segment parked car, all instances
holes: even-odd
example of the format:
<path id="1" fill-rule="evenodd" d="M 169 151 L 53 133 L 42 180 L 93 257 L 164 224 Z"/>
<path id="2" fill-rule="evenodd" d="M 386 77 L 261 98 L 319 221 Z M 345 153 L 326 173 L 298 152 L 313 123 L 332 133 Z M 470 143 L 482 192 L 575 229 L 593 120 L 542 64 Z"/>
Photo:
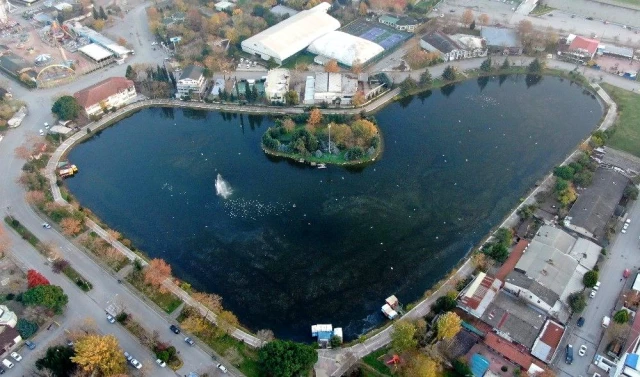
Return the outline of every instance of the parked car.
<path id="1" fill-rule="evenodd" d="M 26 345 L 28 349 L 32 350 L 36 348 L 36 344 L 33 342 L 29 340 L 26 340 L 25 342 L 25 346 Z"/>
<path id="2" fill-rule="evenodd" d="M 14 366 L 14 364 L 7 359 L 6 358 L 2 360 L 2 364 L 9 369 L 13 368 Z"/>
<path id="3" fill-rule="evenodd" d="M 596 290 L 592 290 L 589 296 L 590 298 L 594 298 L 595 297 L 597 292 Z"/>
<path id="4" fill-rule="evenodd" d="M 52 226 L 48 223 L 46 222 L 42 224 L 43 228 L 50 229 L 51 227 Z"/>
<path id="5" fill-rule="evenodd" d="M 20 355 L 16 352 L 13 352 L 10 354 L 13 359 L 18 362 L 20 362 L 22 360 L 22 356 Z"/>
<path id="6" fill-rule="evenodd" d="M 625 269 L 623 272 L 623 276 L 624 278 L 628 278 L 630 275 L 630 271 L 629 269 Z"/>
<path id="7" fill-rule="evenodd" d="M 566 349 L 565 360 L 567 364 L 572 364 L 573 360 L 573 346 L 569 344 L 566 347 Z"/>
<path id="8" fill-rule="evenodd" d="M 586 345 L 581 345 L 578 353 L 581 357 L 586 355 L 587 347 Z"/>
<path id="9" fill-rule="evenodd" d="M 114 324 L 116 321 L 114 317 L 112 315 L 108 314 L 107 313 L 106 317 L 109 323 Z"/>
<path id="10" fill-rule="evenodd" d="M 175 325 L 171 325 L 170 328 L 171 331 L 176 334 L 180 334 L 181 330 Z"/>
<path id="11" fill-rule="evenodd" d="M 128 362 L 131 362 L 129 361 L 133 360 L 133 358 L 129 353 L 125 351 L 124 354 L 125 357 Z"/>
<path id="12" fill-rule="evenodd" d="M 166 363 L 163 361 L 159 359 L 156 359 L 156 363 L 162 368 L 165 368 L 166 367 Z"/>
<path id="13" fill-rule="evenodd" d="M 600 280 L 599 282 L 598 280 L 597 282 L 593 288 L 593 290 L 597 291 L 599 288 L 601 284 Z"/>
<path id="14" fill-rule="evenodd" d="M 628 224 L 630 224 L 631 220 L 629 217 L 628 219 L 626 219 L 625 223 Z"/>
<path id="15" fill-rule="evenodd" d="M 227 368 L 223 365 L 219 363 L 218 362 L 217 367 L 218 369 L 224 373 L 227 373 Z"/>
<path id="16" fill-rule="evenodd" d="M 191 346 L 194 346 L 195 344 L 195 342 L 190 337 L 186 337 L 184 340 L 185 342 Z"/>
<path id="17" fill-rule="evenodd" d="M 42 136 L 44 136 L 44 132 L 41 128 L 39 131 L 39 135 Z"/>
<path id="18" fill-rule="evenodd" d="M 582 327 L 584 325 L 585 321 L 584 317 L 580 317 L 577 322 L 577 326 L 580 327 Z"/>
<path id="19" fill-rule="evenodd" d="M 130 362 L 136 369 L 140 369 L 142 368 L 142 364 L 136 359 L 134 357 Z"/>

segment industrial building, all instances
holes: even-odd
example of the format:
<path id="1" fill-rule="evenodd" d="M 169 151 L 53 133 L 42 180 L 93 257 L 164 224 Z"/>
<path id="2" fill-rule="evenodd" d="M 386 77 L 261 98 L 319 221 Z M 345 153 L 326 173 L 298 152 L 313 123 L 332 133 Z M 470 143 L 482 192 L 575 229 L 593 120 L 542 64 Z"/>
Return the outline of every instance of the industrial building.
<path id="1" fill-rule="evenodd" d="M 286 59 L 303 50 L 315 40 L 327 34 L 340 28 L 340 22 L 326 13 L 332 5 L 324 2 L 308 10 L 302 11 L 263 31 L 245 40 L 241 44 L 242 50 L 264 60 L 268 60 L 273 59 L 276 63 L 280 64 Z"/>
<path id="2" fill-rule="evenodd" d="M 286 69 L 273 69 L 268 72 L 265 83 L 265 97 L 271 102 L 285 103 L 285 99 L 284 97 L 287 91 L 289 91 L 290 72 Z"/>
<path id="3" fill-rule="evenodd" d="M 326 34 L 312 42 L 308 48 L 309 52 L 329 59 L 333 59 L 342 64 L 350 67 L 356 64 L 364 64 L 383 52 L 384 48 L 376 43 L 356 36 L 339 31 L 334 31 Z"/>
<path id="4" fill-rule="evenodd" d="M 338 103 L 343 104 L 350 104 L 353 97 L 358 90 L 358 79 L 347 74 L 320 72 L 313 76 L 308 76 L 306 81 L 304 103 L 307 104 L 322 104 L 320 103 L 334 104 Z"/>
<path id="5" fill-rule="evenodd" d="M 118 58 L 125 58 L 131 54 L 133 54 L 133 51 L 123 46 L 122 46 L 94 30 L 87 27 L 77 22 L 75 22 L 70 28 L 78 35 L 82 37 L 86 38 L 93 43 L 98 45 L 107 50 L 111 52 Z"/>
<path id="6" fill-rule="evenodd" d="M 84 46 L 79 48 L 78 50 L 94 62 L 97 63 L 103 63 L 108 61 L 113 58 L 113 53 L 97 44 L 93 43 Z"/>
<path id="7" fill-rule="evenodd" d="M 481 30 L 481 37 L 486 41 L 486 45 L 491 53 L 499 53 L 513 55 L 518 55 L 522 54 L 523 46 L 516 30 L 507 28 L 484 26 Z"/>

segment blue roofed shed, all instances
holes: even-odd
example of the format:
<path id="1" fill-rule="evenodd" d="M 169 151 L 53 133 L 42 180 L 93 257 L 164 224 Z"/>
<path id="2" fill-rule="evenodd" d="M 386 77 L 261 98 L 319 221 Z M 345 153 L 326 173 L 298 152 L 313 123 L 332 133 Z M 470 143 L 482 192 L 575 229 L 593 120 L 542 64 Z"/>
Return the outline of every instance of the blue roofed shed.
<path id="1" fill-rule="evenodd" d="M 628 354 L 625 360 L 625 365 L 634 369 L 637 369 L 639 359 L 639 355 L 638 354 L 630 353 L 632 354 Z"/>

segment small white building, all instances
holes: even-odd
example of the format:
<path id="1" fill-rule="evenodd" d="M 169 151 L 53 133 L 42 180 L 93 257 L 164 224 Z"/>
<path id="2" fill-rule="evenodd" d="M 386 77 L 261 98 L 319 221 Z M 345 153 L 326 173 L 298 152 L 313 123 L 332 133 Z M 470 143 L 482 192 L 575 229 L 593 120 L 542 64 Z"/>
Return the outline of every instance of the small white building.
<path id="1" fill-rule="evenodd" d="M 17 315 L 6 306 L 4 305 L 0 305 L 0 326 L 8 326 L 12 327 L 12 328 L 16 326 L 18 320 Z"/>
<path id="2" fill-rule="evenodd" d="M 176 97 L 181 99 L 187 97 L 200 99 L 206 85 L 206 80 L 203 74 L 204 71 L 202 67 L 191 65 L 184 69 L 179 79 L 177 80 L 176 85 L 177 90 Z"/>
<path id="3" fill-rule="evenodd" d="M 316 73 L 314 87 L 314 101 L 316 104 L 321 103 L 331 103 L 350 104 L 353 96 L 355 95 L 358 90 L 358 79 L 347 74 L 322 72 L 320 73 Z"/>
<path id="4" fill-rule="evenodd" d="M 232 8 L 235 7 L 235 4 L 231 2 L 227 1 L 221 1 L 219 2 L 214 4 L 214 6 L 216 10 L 221 12 Z"/>
<path id="5" fill-rule="evenodd" d="M 265 83 L 265 95 L 268 100 L 272 102 L 276 102 L 283 103 L 285 102 L 284 96 L 289 90 L 290 73 L 289 70 L 281 68 L 269 70 L 267 76 Z"/>
<path id="6" fill-rule="evenodd" d="M 128 101 L 136 98 L 137 94 L 135 87 L 134 82 L 123 77 L 111 77 L 95 84 L 87 88 L 73 94 L 78 103 L 84 110 L 88 117 L 99 115 L 108 110 L 126 105 Z"/>

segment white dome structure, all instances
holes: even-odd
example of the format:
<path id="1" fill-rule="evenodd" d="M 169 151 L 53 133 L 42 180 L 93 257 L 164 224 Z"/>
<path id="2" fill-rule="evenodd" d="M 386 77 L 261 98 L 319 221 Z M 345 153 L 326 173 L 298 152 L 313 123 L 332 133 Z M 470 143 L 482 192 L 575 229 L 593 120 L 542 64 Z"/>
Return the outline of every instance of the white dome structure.
<path id="1" fill-rule="evenodd" d="M 312 42 L 308 49 L 309 52 L 331 59 L 335 59 L 340 63 L 347 66 L 351 66 L 356 63 L 364 64 L 376 56 L 384 51 L 383 47 L 371 41 L 340 31 L 335 31 L 328 33 Z"/>

